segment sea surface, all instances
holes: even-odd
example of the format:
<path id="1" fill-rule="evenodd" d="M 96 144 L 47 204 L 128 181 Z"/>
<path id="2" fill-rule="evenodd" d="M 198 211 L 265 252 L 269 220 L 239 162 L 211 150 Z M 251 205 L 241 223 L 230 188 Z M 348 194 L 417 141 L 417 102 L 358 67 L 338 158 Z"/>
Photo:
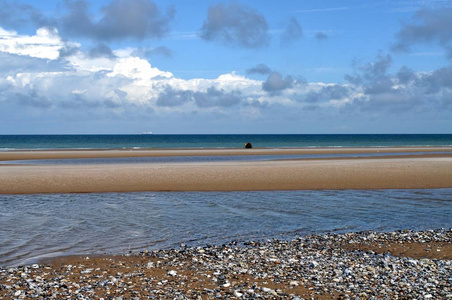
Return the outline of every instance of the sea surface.
<path id="1" fill-rule="evenodd" d="M 254 147 L 281 148 L 310 147 L 391 147 L 398 146 L 402 147 L 413 146 L 452 146 L 452 134 L 333 134 L 311 135 L 307 134 L 297 135 L 276 135 L 272 134 L 250 135 L 172 135 L 143 134 L 139 135 L 0 135 L 0 151 L 19 149 L 129 149 L 152 148 L 243 148 L 245 142 L 251 142 Z"/>
<path id="2" fill-rule="evenodd" d="M 68 194 L 0 195 L 0 266 L 14 266 L 33 263 L 40 258 L 72 254 L 119 254 L 144 250 L 178 248 L 182 242 L 189 246 L 201 246 L 209 244 L 220 244 L 234 241 L 264 240 L 270 238 L 289 239 L 297 236 L 315 233 L 340 233 L 365 230 L 388 231 L 403 229 L 423 230 L 452 227 L 452 189 L 431 189 L 427 190 L 355 190 L 235 192 L 172 192 Z"/>

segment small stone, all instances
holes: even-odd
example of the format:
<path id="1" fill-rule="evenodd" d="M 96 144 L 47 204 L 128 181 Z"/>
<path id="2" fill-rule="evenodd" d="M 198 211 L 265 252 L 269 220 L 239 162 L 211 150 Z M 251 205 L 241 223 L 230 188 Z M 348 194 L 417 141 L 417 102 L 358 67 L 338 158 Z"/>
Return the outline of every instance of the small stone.
<path id="1" fill-rule="evenodd" d="M 243 295 L 243 293 L 242 293 L 237 290 L 234 291 L 234 296 L 238 298 L 242 297 Z"/>
<path id="2" fill-rule="evenodd" d="M 319 264 L 319 263 L 315 261 L 311 261 L 310 266 L 312 268 L 314 268 L 318 266 Z"/>
<path id="3" fill-rule="evenodd" d="M 173 270 L 172 270 L 168 272 L 168 275 L 172 276 L 176 276 L 177 275 L 177 271 Z"/>

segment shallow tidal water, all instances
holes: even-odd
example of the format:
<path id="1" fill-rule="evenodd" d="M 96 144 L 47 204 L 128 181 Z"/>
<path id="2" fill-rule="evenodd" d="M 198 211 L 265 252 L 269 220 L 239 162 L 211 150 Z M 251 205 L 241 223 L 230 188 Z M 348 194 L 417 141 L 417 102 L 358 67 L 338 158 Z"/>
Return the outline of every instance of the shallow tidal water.
<path id="1" fill-rule="evenodd" d="M 273 238 L 287 238 L 314 233 L 362 231 L 366 230 L 387 231 L 406 229 L 420 230 L 452 227 L 452 189 L 432 189 L 428 190 L 391 190 L 297 191 L 215 192 L 170 192 L 73 194 L 0 195 L 0 266 L 11 266 L 32 263 L 41 258 L 69 254 L 116 254 L 177 247 L 182 243 L 192 246 L 200 246 L 208 244 L 222 244 L 233 240 L 243 241 Z"/>

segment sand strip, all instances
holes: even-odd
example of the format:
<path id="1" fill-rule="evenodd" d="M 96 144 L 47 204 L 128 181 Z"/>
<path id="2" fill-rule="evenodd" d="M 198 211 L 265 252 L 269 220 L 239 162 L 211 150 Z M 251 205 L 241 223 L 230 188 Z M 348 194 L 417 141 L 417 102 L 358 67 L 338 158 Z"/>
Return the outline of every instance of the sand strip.
<path id="1" fill-rule="evenodd" d="M 81 165 L 5 165 L 0 168 L 0 193 L 5 194 L 115 192 L 156 191 L 227 191 L 276 190 L 333 189 L 397 189 L 452 188 L 452 157 L 425 157 L 421 155 L 419 157 L 403 158 L 356 159 L 300 160 L 241 162 L 177 163 Z"/>

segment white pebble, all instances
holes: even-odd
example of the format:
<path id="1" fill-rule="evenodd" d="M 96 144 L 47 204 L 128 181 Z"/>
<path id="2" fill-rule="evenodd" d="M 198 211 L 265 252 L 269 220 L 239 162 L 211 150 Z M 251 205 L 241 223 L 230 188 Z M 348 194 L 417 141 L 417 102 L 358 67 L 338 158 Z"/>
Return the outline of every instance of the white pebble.
<path id="1" fill-rule="evenodd" d="M 234 291 L 234 296 L 238 298 L 242 297 L 243 293 L 242 293 L 237 290 Z"/>

